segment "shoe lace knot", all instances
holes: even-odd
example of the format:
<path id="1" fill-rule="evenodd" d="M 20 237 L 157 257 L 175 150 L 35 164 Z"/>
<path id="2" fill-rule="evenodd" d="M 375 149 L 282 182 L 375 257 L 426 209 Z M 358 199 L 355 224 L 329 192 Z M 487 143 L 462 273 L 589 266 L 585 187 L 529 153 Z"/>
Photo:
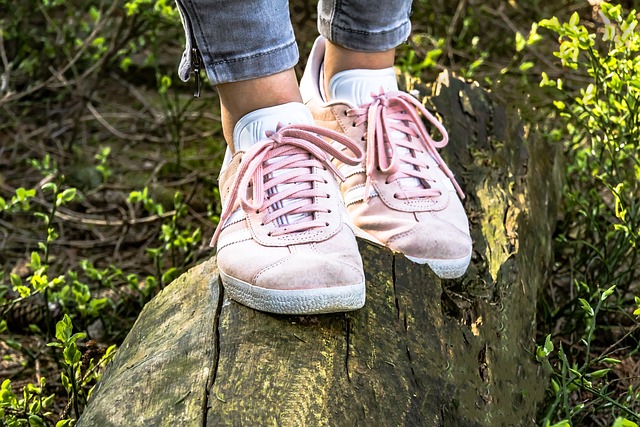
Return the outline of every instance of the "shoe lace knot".
<path id="1" fill-rule="evenodd" d="M 244 153 L 221 213 L 219 222 L 210 245 L 214 247 L 226 222 L 239 205 L 244 211 L 262 214 L 261 220 L 263 224 L 275 222 L 277 226 L 269 235 L 276 236 L 327 226 L 327 222 L 317 219 L 315 213 L 330 211 L 313 201 L 317 198 L 325 198 L 330 196 L 313 184 L 317 182 L 325 182 L 326 178 L 319 171 L 330 169 L 340 180 L 345 181 L 344 177 L 331 161 L 333 157 L 347 164 L 357 165 L 365 159 L 361 148 L 345 135 L 331 130 L 312 125 L 293 124 L 284 126 L 280 124 L 276 131 L 266 132 L 266 138 L 253 146 Z M 328 141 L 332 140 L 350 149 L 342 151 Z"/>
<path id="2" fill-rule="evenodd" d="M 413 96 L 399 91 L 385 92 L 381 88 L 379 93 L 372 93 L 372 101 L 347 111 L 347 115 L 356 117 L 354 124 L 356 127 L 366 122 L 365 143 L 365 168 L 367 176 L 365 187 L 365 202 L 369 197 L 373 171 L 378 170 L 387 175 L 387 183 L 399 180 L 414 183 L 403 187 L 403 191 L 395 194 L 395 198 L 404 199 L 441 196 L 441 191 L 430 186 L 429 182 L 435 182 L 435 176 L 430 172 L 426 156 L 431 156 L 438 166 L 449 179 L 462 199 L 465 197 L 453 174 L 437 151 L 448 144 L 448 133 L 440 121 L 436 118 Z M 428 132 L 420 116 L 424 116 L 429 123 L 435 127 L 442 136 L 440 140 L 434 139 Z"/>

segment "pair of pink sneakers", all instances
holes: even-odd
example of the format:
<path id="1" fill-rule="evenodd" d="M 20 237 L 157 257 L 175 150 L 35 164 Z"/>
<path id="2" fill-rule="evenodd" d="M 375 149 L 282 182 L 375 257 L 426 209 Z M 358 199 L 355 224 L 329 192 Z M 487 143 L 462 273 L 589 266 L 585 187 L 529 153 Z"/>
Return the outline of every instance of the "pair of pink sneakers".
<path id="1" fill-rule="evenodd" d="M 398 90 L 394 70 L 348 70 L 331 78 L 328 97 L 324 96 L 321 82 L 325 40 L 320 37 L 315 44 L 301 83 L 301 90 L 305 104 L 293 103 L 257 110 L 243 117 L 234 128 L 235 155 L 227 154 L 220 177 L 220 190 L 224 209 L 211 245 L 217 244 L 217 259 L 221 278 L 229 297 L 256 310 L 288 314 L 308 314 L 347 311 L 361 308 L 365 301 L 365 278 L 355 236 L 389 248 L 420 264 L 428 264 L 440 278 L 456 278 L 464 274 L 470 261 L 471 245 L 467 218 L 460 200 L 464 197 L 452 174 L 435 149 L 447 144 L 447 131 L 416 99 Z M 426 130 L 418 111 L 443 135 L 441 141 L 435 141 Z"/>

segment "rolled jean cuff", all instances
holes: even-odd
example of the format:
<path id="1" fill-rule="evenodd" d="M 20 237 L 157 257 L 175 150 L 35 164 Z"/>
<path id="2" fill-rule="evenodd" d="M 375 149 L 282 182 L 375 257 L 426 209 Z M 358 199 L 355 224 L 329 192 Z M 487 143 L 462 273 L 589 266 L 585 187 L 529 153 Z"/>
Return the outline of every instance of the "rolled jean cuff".
<path id="1" fill-rule="evenodd" d="M 318 27 L 320 34 L 333 43 L 340 46 L 351 50 L 365 52 L 380 52 L 395 48 L 407 40 L 410 34 L 411 28 L 410 22 L 405 22 L 399 27 L 388 30 L 376 32 L 367 32 L 344 28 L 338 26 L 325 19 L 318 18 Z"/>
<path id="2" fill-rule="evenodd" d="M 205 52 L 203 52 L 203 59 L 208 78 L 213 85 L 246 80 L 269 76 L 293 68 L 297 63 L 299 59 L 299 52 L 295 39 L 283 45 L 278 46 L 266 51 L 249 54 L 230 59 L 219 60 L 215 60 Z"/>
<path id="3" fill-rule="evenodd" d="M 347 49 L 364 52 L 380 52 L 395 48 L 407 40 L 411 31 L 410 17 L 412 0 L 387 0 L 383 1 L 357 0 L 344 1 L 336 0 L 320 0 L 318 6 L 318 20 L 317 24 L 319 33 L 333 43 Z"/>

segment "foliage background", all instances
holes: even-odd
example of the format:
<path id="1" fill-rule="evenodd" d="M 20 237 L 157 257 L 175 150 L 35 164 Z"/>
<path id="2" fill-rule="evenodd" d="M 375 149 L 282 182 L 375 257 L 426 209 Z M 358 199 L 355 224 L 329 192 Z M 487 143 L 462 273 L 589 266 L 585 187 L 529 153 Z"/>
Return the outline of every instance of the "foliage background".
<path id="1" fill-rule="evenodd" d="M 208 244 L 220 211 L 216 177 L 224 151 L 216 92 L 207 86 L 198 100 L 193 99 L 193 85 L 180 82 L 176 74 L 184 37 L 173 2 L 166 0 L 29 0 L 21 2 L 0 1 L 0 314 L 0 367 L 4 381 L 0 393 L 3 423 L 10 425 L 68 425 L 79 415 L 102 367 L 113 354 L 113 345 L 121 342 L 144 304 L 183 270 L 212 254 Z M 637 148 L 637 97 L 619 109 L 606 94 L 608 76 L 627 73 L 625 83 L 640 75 L 637 47 L 620 54 L 626 71 L 611 71 L 593 84 L 605 91 L 603 116 L 615 119 L 575 126 L 577 116 L 593 111 L 583 93 L 593 79 L 594 60 L 589 49 L 580 50 L 573 68 L 556 55 L 558 35 L 534 24 L 553 15 L 568 23 L 574 11 L 585 32 L 601 36 L 607 27 L 598 1 L 415 0 L 412 37 L 398 49 L 398 68 L 429 81 L 445 68 L 477 81 L 503 103 L 517 107 L 527 125 L 539 127 L 552 142 L 565 145 L 567 156 L 567 194 L 558 227 L 556 265 L 547 290 L 540 298 L 538 359 L 552 377 L 545 407 L 540 409 L 540 424 L 602 425 L 638 421 L 638 323 L 634 312 L 638 290 L 637 248 L 632 238 L 638 230 Z M 315 1 L 291 1 L 292 19 L 304 59 L 315 37 Z M 616 169 L 618 150 L 605 160 L 594 149 L 623 122 L 629 126 L 616 142 L 624 144 L 628 167 Z M 620 3 L 624 11 L 633 8 L 632 1 Z M 605 57 L 606 44 L 596 46 Z"/>

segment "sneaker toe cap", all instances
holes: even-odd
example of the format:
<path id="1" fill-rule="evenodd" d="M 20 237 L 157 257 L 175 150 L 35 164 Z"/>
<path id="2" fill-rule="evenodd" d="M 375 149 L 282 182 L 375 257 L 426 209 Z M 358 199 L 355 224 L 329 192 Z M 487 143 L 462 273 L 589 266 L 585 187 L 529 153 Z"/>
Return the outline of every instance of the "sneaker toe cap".
<path id="1" fill-rule="evenodd" d="M 406 232 L 397 235 L 390 239 L 387 244 L 393 250 L 404 254 L 411 257 L 422 259 L 438 259 L 445 260 L 466 258 L 471 253 L 472 247 L 470 236 L 466 233 L 451 225 L 443 222 L 436 226 L 432 224 L 418 224 Z"/>
<path id="2" fill-rule="evenodd" d="M 291 290 L 314 289 L 344 286 L 353 286 L 364 282 L 364 275 L 361 264 L 331 254 L 320 256 L 316 254 L 294 254 L 286 259 L 259 272 L 255 278 L 255 285 L 270 289 Z"/>

